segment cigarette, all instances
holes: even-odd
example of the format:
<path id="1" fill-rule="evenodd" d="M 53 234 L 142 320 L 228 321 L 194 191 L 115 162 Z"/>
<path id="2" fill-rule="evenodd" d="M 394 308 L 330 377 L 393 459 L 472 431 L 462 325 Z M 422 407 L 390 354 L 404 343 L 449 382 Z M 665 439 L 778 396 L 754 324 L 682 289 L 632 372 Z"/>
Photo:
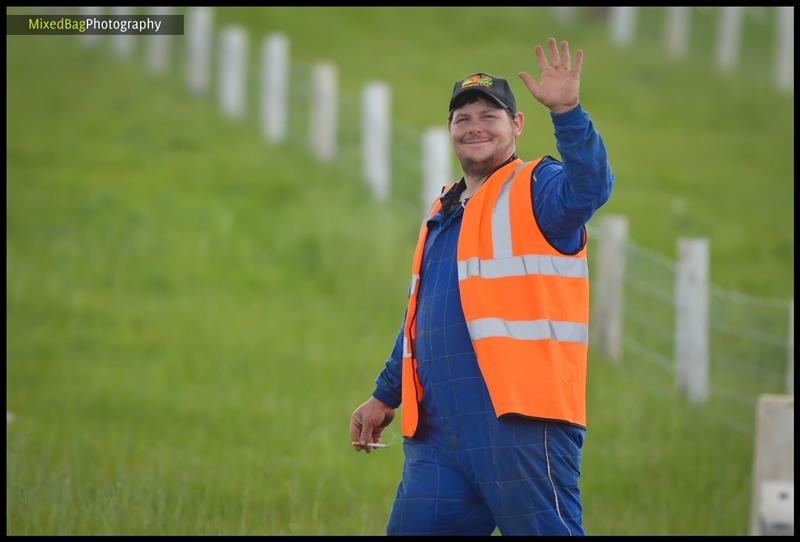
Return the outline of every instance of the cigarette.
<path id="1" fill-rule="evenodd" d="M 378 443 L 368 443 L 365 445 L 371 447 L 376 448 L 388 448 L 388 444 Z M 354 445 L 358 445 L 361 443 L 353 441 L 352 444 Z"/>

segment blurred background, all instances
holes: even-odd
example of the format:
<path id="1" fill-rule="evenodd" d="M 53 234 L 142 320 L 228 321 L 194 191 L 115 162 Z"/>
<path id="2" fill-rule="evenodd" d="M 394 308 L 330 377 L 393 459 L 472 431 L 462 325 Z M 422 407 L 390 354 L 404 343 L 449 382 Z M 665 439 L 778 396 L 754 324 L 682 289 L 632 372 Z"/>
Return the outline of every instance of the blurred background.
<path id="1" fill-rule="evenodd" d="M 527 123 L 518 144 L 521 157 L 558 156 L 549 112 L 530 95 L 515 73 L 539 74 L 532 48 L 553 36 L 585 51 L 580 100 L 603 137 L 616 180 L 613 195 L 589 223 L 593 308 L 614 306 L 598 294 L 618 292 L 622 310 L 594 316 L 587 389 L 588 426 L 580 478 L 587 534 L 747 534 L 750 529 L 759 394 L 793 395 L 793 48 L 793 8 L 465 8 L 8 8 L 7 14 L 183 14 L 184 36 L 7 36 L 7 534 L 382 534 L 401 473 L 402 445 L 398 422 L 386 431 L 387 449 L 368 455 L 354 453 L 349 442 L 349 416 L 369 395 L 390 351 L 405 309 L 412 251 L 431 185 L 461 177 L 452 153 L 437 154 L 453 81 L 478 70 L 508 78 Z M 699 381 L 688 383 L 678 370 L 689 357 L 701 365 Z M 702 239 L 699 260 L 680 255 L 679 244 L 686 239 Z M 602 270 L 598 253 L 617 254 L 618 271 Z"/>

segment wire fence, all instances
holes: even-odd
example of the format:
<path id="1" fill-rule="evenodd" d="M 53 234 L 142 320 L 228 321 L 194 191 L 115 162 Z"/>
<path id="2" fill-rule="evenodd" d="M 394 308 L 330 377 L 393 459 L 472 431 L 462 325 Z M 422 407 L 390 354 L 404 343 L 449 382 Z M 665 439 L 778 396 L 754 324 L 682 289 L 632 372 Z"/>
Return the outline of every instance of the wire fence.
<path id="1" fill-rule="evenodd" d="M 709 398 L 704 407 L 704 420 L 725 426 L 749 438 L 753 436 L 756 406 L 759 395 L 765 393 L 786 394 L 790 377 L 787 373 L 793 365 L 793 341 L 790 318 L 793 301 L 754 297 L 711 284 L 709 288 Z M 623 296 L 623 363 L 626 368 L 641 374 L 652 386 L 666 390 L 676 390 L 675 348 L 676 302 L 675 290 L 677 263 L 668 258 L 628 240 L 625 246 L 625 264 Z M 599 242 L 599 234 L 592 228 L 589 237 Z M 594 267 L 593 251 L 590 251 L 590 270 Z"/>

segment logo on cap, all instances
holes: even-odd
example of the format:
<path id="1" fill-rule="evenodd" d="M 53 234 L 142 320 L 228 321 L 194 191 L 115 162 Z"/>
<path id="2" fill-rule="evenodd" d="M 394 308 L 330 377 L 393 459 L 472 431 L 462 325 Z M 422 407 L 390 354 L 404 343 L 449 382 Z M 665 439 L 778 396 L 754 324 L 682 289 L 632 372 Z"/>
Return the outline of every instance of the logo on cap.
<path id="1" fill-rule="evenodd" d="M 461 87 L 463 89 L 468 87 L 477 86 L 482 86 L 491 87 L 493 84 L 493 80 L 490 76 L 483 74 L 473 75 L 467 78 L 462 82 Z"/>

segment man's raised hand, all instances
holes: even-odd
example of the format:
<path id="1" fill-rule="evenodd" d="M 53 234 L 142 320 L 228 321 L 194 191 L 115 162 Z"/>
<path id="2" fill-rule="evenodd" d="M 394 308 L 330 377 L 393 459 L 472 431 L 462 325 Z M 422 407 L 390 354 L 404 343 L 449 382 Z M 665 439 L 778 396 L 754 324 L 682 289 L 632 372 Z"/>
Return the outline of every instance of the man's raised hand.
<path id="1" fill-rule="evenodd" d="M 579 49 L 575 56 L 575 66 L 571 65 L 569 45 L 566 41 L 561 41 L 561 55 L 558 51 L 555 38 L 551 37 L 548 42 L 552 62 L 548 63 L 543 48 L 537 44 L 535 48 L 535 52 L 542 80 L 538 83 L 526 72 L 517 73 L 533 96 L 554 113 L 560 113 L 570 110 L 578 104 L 579 96 L 580 75 L 583 61 L 583 51 Z"/>

